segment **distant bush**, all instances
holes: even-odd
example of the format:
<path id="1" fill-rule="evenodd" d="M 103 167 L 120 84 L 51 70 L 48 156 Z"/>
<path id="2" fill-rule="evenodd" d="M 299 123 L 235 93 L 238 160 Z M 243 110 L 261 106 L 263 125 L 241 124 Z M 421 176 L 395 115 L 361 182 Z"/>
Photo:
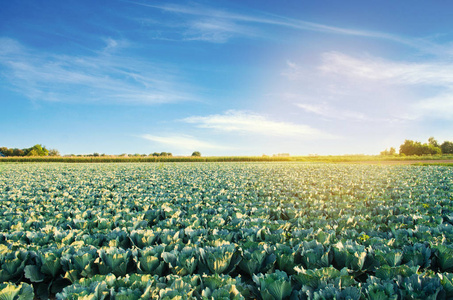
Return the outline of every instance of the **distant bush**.
<path id="1" fill-rule="evenodd" d="M 437 142 L 433 139 L 430 139 L 430 144 L 426 143 L 422 144 L 421 142 L 417 141 L 407 140 L 401 145 L 399 150 L 399 154 L 410 155 L 435 155 L 442 154 L 442 152 L 441 148 L 436 146 Z"/>
<path id="2" fill-rule="evenodd" d="M 428 138 L 428 143 L 422 143 L 418 141 L 409 140 L 405 140 L 403 144 L 399 147 L 399 156 L 410 156 L 415 155 L 419 156 L 424 155 L 432 155 L 449 154 L 453 154 L 453 142 L 445 141 L 440 145 L 437 140 L 433 137 Z M 382 156 L 387 156 L 396 154 L 395 148 L 391 147 L 390 150 L 385 150 L 379 153 Z"/>
<path id="3" fill-rule="evenodd" d="M 171 157 L 173 156 L 172 153 L 167 152 L 163 152 L 159 153 L 157 152 L 155 152 L 151 154 L 148 156 L 159 157 Z"/>
<path id="4" fill-rule="evenodd" d="M 30 148 L 21 149 L 15 148 L 0 147 L 0 153 L 7 157 L 16 156 L 46 156 L 50 155 L 50 153 L 54 154 L 55 152 L 59 154 L 58 150 L 52 149 L 51 152 L 44 146 L 40 145 L 41 144 L 37 144 Z M 58 156 L 56 155 L 51 155 L 54 156 Z"/>
<path id="5" fill-rule="evenodd" d="M 58 150 L 54 149 L 49 149 L 49 154 L 47 155 L 52 156 L 60 156 L 60 152 Z"/>
<path id="6" fill-rule="evenodd" d="M 440 146 L 443 154 L 453 154 L 453 142 L 447 141 L 446 141 Z"/>
<path id="7" fill-rule="evenodd" d="M 388 151 L 387 149 L 381 152 L 380 155 L 392 155 L 396 154 L 396 151 L 394 147 L 391 147 Z"/>

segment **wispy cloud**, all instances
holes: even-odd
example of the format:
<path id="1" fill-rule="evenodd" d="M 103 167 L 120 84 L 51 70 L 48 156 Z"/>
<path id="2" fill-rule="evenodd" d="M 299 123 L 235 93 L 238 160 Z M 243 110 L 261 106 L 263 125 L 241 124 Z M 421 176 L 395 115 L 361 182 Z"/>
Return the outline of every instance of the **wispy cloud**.
<path id="1" fill-rule="evenodd" d="M 225 42 L 230 38 L 236 36 L 262 36 L 263 32 L 258 35 L 256 30 L 252 29 L 251 25 L 269 25 L 279 27 L 284 27 L 299 30 L 371 38 L 387 40 L 421 50 L 426 53 L 446 55 L 453 56 L 453 50 L 451 46 L 446 46 L 432 42 L 428 39 L 406 37 L 384 32 L 350 28 L 306 21 L 263 12 L 252 11 L 248 14 L 244 13 L 237 13 L 222 9 L 213 8 L 197 3 L 193 3 L 189 5 L 183 5 L 170 3 L 156 4 L 129 1 L 127 2 L 142 6 L 156 9 L 186 17 L 191 17 L 191 20 L 180 24 L 184 27 L 189 27 L 185 34 L 192 34 L 192 40 L 201 40 L 215 42 Z M 214 24 L 207 20 L 216 20 Z"/>
<path id="2" fill-rule="evenodd" d="M 304 103 L 296 103 L 295 105 L 300 108 L 309 113 L 311 113 L 330 119 L 360 121 L 370 120 L 370 118 L 364 114 L 360 112 L 336 108 L 324 102 L 320 104 Z"/>
<path id="3" fill-rule="evenodd" d="M 403 113 L 401 117 L 408 120 L 413 120 L 426 117 L 430 118 L 445 119 L 452 119 L 453 103 L 453 97 L 451 96 L 453 92 L 453 63 L 449 61 L 438 62 L 438 61 L 411 62 L 391 61 L 376 57 L 358 58 L 345 55 L 341 53 L 332 52 L 323 54 L 323 63 L 318 69 L 327 74 L 332 74 L 338 77 L 342 77 L 361 85 L 368 86 L 379 85 L 381 89 L 394 90 L 400 89 L 407 90 L 406 94 L 409 95 L 404 99 L 395 99 L 396 105 L 406 102 L 406 118 Z M 374 92 L 379 95 L 380 91 L 376 89 Z M 414 89 L 419 93 L 413 92 L 409 91 Z"/>
<path id="4" fill-rule="evenodd" d="M 187 123 L 194 124 L 200 128 L 206 128 L 226 132 L 233 132 L 247 134 L 256 134 L 266 136 L 299 137 L 302 138 L 333 138 L 330 135 L 307 125 L 297 124 L 270 120 L 266 117 L 260 114 L 242 111 L 229 110 L 223 114 L 218 114 L 206 116 L 194 116 L 181 120 Z"/>
<path id="5" fill-rule="evenodd" d="M 318 68 L 323 72 L 360 79 L 384 81 L 390 84 L 421 85 L 426 85 L 451 87 L 453 83 L 453 63 L 443 62 L 425 62 L 421 63 L 397 62 L 386 60 L 377 57 L 357 58 L 336 52 L 330 52 L 322 54 L 322 65 Z"/>
<path id="6" fill-rule="evenodd" d="M 173 149 L 194 151 L 195 150 L 209 150 L 214 149 L 221 150 L 229 149 L 231 148 L 200 140 L 192 136 L 188 135 L 179 135 L 159 136 L 147 134 L 139 136 L 142 138 Z"/>
<path id="7" fill-rule="evenodd" d="M 196 40 L 213 42 L 220 43 L 224 43 L 232 37 L 236 35 L 255 35 L 252 29 L 248 27 L 237 24 L 228 20 L 207 18 L 205 19 L 197 20 L 189 22 L 188 27 L 184 34 L 184 40 Z"/>
<path id="8" fill-rule="evenodd" d="M 119 49 L 127 48 L 130 44 L 127 40 L 121 39 L 120 40 L 107 37 L 108 38 L 103 38 L 103 42 L 104 41 L 106 45 L 103 50 L 104 53 L 110 53 L 115 51 Z"/>
<path id="9" fill-rule="evenodd" d="M 101 51 L 93 55 L 78 56 L 49 54 L 44 52 L 37 52 L 33 49 L 27 48 L 16 41 L 8 38 L 0 38 L 0 71 L 4 80 L 10 83 L 17 91 L 34 100 L 55 101 L 74 101 L 140 104 L 149 104 L 168 103 L 195 99 L 190 92 L 184 92 L 191 88 L 165 68 L 152 63 L 130 58 L 124 55 L 114 55 L 111 50 L 125 44 L 124 42 L 106 39 L 106 47 Z"/>
<path id="10" fill-rule="evenodd" d="M 285 70 L 281 73 L 288 81 L 290 87 L 282 97 L 287 99 L 308 113 L 330 119 L 348 120 L 370 122 L 401 122 L 414 121 L 426 117 L 430 118 L 451 119 L 451 114 L 453 86 L 453 63 L 448 60 L 427 60 L 414 62 L 408 61 L 396 61 L 368 55 L 353 56 L 338 52 L 327 52 L 321 54 L 319 64 L 305 66 L 289 61 Z"/>
<path id="11" fill-rule="evenodd" d="M 431 98 L 427 98 L 417 102 L 414 106 L 415 116 L 432 116 L 438 119 L 442 119 L 453 120 L 453 97 L 452 92 L 448 94 L 440 94 L 436 96 Z"/>
<path id="12" fill-rule="evenodd" d="M 352 35 L 389 38 L 387 34 L 369 31 L 351 29 L 333 26 L 289 18 L 273 14 L 260 13 L 255 15 L 234 13 L 226 10 L 215 9 L 198 4 L 188 5 L 181 5 L 168 3 L 164 4 L 152 4 L 136 2 L 130 2 L 130 3 L 163 10 L 168 12 L 203 17 L 209 17 L 219 19 L 248 23 L 253 23 L 275 25 L 304 30 L 318 31 L 341 34 Z"/>

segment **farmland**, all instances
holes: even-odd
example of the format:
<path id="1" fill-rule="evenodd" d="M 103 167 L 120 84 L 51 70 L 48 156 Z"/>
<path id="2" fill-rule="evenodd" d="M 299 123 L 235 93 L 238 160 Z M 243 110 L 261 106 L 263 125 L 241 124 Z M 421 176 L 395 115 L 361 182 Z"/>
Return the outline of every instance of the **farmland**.
<path id="1" fill-rule="evenodd" d="M 0 163 L 0 199 L 1 203 L 0 234 L 0 298 L 17 299 L 52 298 L 63 299 L 453 299 L 453 168 L 445 166 L 427 166 L 305 163 L 297 162 L 167 163 L 149 164 L 141 163 L 103 164 L 35 163 Z"/>
<path id="2" fill-rule="evenodd" d="M 335 156 L 331 155 L 317 156 L 319 155 L 305 156 L 254 156 L 208 156 L 204 157 L 190 156 L 127 156 L 68 156 L 18 156 L 0 157 L 0 163 L 17 162 L 42 162 L 79 163 L 121 163 L 180 162 L 285 162 L 289 161 L 294 162 L 308 162 L 313 163 L 317 162 L 328 163 L 380 163 L 384 164 L 391 163 L 403 163 L 410 164 L 422 162 L 427 163 L 453 163 L 453 154 L 444 154 L 442 155 L 412 155 L 408 156 L 402 155 L 339 155 Z"/>

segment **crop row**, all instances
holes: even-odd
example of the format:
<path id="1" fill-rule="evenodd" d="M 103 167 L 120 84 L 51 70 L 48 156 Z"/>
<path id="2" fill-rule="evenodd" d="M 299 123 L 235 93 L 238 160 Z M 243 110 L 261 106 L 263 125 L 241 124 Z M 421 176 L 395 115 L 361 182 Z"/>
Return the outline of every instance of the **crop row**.
<path id="1" fill-rule="evenodd" d="M 314 240 L 299 244 L 293 248 L 284 244 L 269 245 L 261 242 L 247 242 L 240 247 L 236 244 L 232 244 L 223 242 L 219 245 L 200 247 L 194 244 L 184 245 L 180 243 L 149 246 L 142 249 L 135 248 L 127 250 L 115 247 L 106 247 L 100 248 L 75 242 L 70 246 L 57 249 L 50 248 L 34 251 L 16 250 L 12 251 L 2 244 L 1 251 L 1 265 L 0 278 L 2 282 L 16 282 L 25 280 L 33 283 L 41 289 L 48 288 L 47 292 L 59 292 L 62 287 L 99 274 L 104 275 L 112 274 L 121 277 L 134 273 L 154 275 L 158 277 L 173 275 L 183 276 L 201 274 L 213 275 L 222 274 L 242 277 L 246 280 L 255 279 L 257 274 L 279 274 L 285 277 L 290 274 L 295 281 L 305 285 L 304 281 L 309 277 L 323 277 L 326 272 L 334 274 L 332 280 L 348 280 L 348 286 L 357 286 L 359 282 L 367 282 L 375 277 L 380 280 L 398 283 L 401 276 L 406 277 L 423 273 L 423 277 L 431 277 L 437 272 L 453 272 L 453 247 L 440 245 L 432 249 L 427 245 L 418 243 L 414 245 L 405 246 L 400 252 L 385 245 L 379 245 L 367 248 L 353 241 L 339 242 L 331 247 Z M 317 285 L 311 288 L 315 291 L 319 289 Z"/>
<path id="2" fill-rule="evenodd" d="M 132 273 L 122 277 L 118 277 L 112 274 L 104 275 L 96 275 L 90 278 L 84 278 L 72 285 L 66 287 L 56 294 L 56 298 L 61 300 L 74 299 L 125 299 L 129 300 L 148 299 L 245 299 L 249 298 L 276 299 L 349 299 L 354 300 L 369 299 L 450 299 L 453 295 L 453 274 L 449 273 L 427 274 L 417 274 L 398 276 L 396 280 L 385 280 L 375 277 L 369 277 L 365 283 L 357 283 L 346 269 L 339 271 L 333 267 L 313 270 L 302 270 L 298 274 L 289 276 L 284 272 L 278 270 L 272 273 L 260 274 L 253 275 L 253 284 L 246 283 L 240 276 L 234 277 L 227 275 L 170 275 L 163 277 Z M 18 285 L 11 283 L 0 283 L 0 298 L 5 299 L 15 299 L 30 300 L 34 299 L 33 287 L 25 282 Z"/>

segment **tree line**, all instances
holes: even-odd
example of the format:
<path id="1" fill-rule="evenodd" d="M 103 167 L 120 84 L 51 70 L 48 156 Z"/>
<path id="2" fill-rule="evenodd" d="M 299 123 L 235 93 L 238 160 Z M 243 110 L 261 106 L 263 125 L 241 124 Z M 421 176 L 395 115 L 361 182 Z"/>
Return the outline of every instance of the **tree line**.
<path id="1" fill-rule="evenodd" d="M 400 155 L 432 155 L 449 154 L 453 154 L 453 142 L 449 141 L 444 141 L 441 145 L 434 137 L 430 137 L 427 143 L 422 143 L 418 141 L 409 140 L 405 140 L 403 144 L 400 145 L 399 152 Z M 382 155 L 396 155 L 396 149 L 392 147 L 389 150 L 385 150 L 380 153 Z"/>
<path id="2" fill-rule="evenodd" d="M 60 156 L 60 152 L 55 149 L 48 149 L 44 146 L 40 144 L 37 144 L 32 147 L 22 149 L 16 148 L 0 147 L 0 157 L 4 156 L 7 157 L 12 157 L 35 156 Z M 174 155 L 169 152 L 155 152 L 148 155 L 151 157 L 171 157 Z M 71 154 L 65 156 L 74 156 L 95 157 L 106 156 L 105 154 L 101 154 L 94 152 L 96 153 L 85 155 L 77 155 Z M 140 156 L 144 157 L 149 156 L 145 154 L 122 154 L 118 157 L 131 157 L 129 156 L 140 157 Z M 197 157 L 201 157 L 201 153 L 198 151 L 194 151 L 191 156 Z"/>
<path id="3" fill-rule="evenodd" d="M 0 147 L 0 155 L 8 157 L 9 156 L 60 156 L 60 154 L 58 150 L 54 149 L 48 149 L 44 146 L 40 144 L 37 144 L 29 148 L 26 148 L 22 149 L 14 148 Z"/>

